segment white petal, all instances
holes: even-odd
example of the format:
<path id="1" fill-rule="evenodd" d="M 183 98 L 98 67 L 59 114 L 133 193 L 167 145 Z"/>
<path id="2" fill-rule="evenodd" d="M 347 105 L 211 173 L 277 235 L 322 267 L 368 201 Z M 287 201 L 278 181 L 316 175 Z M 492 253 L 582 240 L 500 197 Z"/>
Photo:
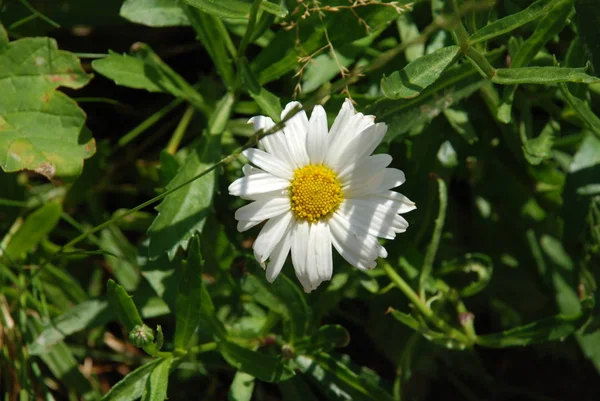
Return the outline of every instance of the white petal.
<path id="1" fill-rule="evenodd" d="M 338 147 L 338 152 L 330 158 L 331 150 L 326 159 L 327 164 L 333 167 L 336 171 L 340 171 L 350 164 L 354 161 L 370 155 L 381 142 L 384 137 L 387 130 L 387 125 L 383 123 L 379 123 L 368 127 L 353 139 L 347 143 Z"/>
<path id="2" fill-rule="evenodd" d="M 395 213 L 406 213 L 416 209 L 415 203 L 405 196 L 397 192 L 393 191 L 384 191 L 384 192 L 371 195 L 365 197 L 362 199 L 369 200 L 373 200 L 382 203 L 395 210 Z"/>
<path id="3" fill-rule="evenodd" d="M 362 199 L 346 199 L 339 208 L 338 212 L 346 218 L 352 225 L 357 227 L 361 230 L 378 237 L 389 239 L 395 238 L 396 233 L 405 232 L 409 224 L 402 216 L 398 215 L 398 211 L 390 206 L 377 201 Z"/>
<path id="4" fill-rule="evenodd" d="M 352 224 L 340 213 L 336 212 L 329 221 L 332 237 L 332 243 L 342 257 L 354 266 L 360 269 L 372 269 L 376 264 L 375 259 L 380 255 L 382 247 L 374 236 Z"/>
<path id="5" fill-rule="evenodd" d="M 318 164 L 322 163 L 326 155 L 328 142 L 327 118 L 326 113 L 322 106 L 316 105 L 313 109 L 309 122 L 307 137 L 307 149 L 310 161 L 313 164 Z"/>
<path id="6" fill-rule="evenodd" d="M 264 147 L 266 151 L 272 155 L 276 156 L 282 160 L 285 160 L 290 168 L 295 168 L 296 166 L 289 152 L 284 134 L 281 130 L 280 130 L 272 134 L 267 135 L 260 140 L 260 144 Z M 248 121 L 253 124 L 255 132 L 262 130 L 267 130 L 273 127 L 275 124 L 270 117 L 262 116 L 255 116 Z"/>
<path id="7" fill-rule="evenodd" d="M 302 167 L 309 163 L 309 159 L 306 147 L 307 146 L 308 119 L 305 110 L 298 111 L 290 119 L 286 121 L 283 129 L 290 154 L 293 160 L 298 167 Z M 282 121 L 290 111 L 300 105 L 300 102 L 289 102 L 281 114 Z"/>
<path id="8" fill-rule="evenodd" d="M 377 192 L 385 176 L 385 171 L 382 170 L 375 174 L 370 176 L 366 174 L 358 177 L 347 185 L 342 188 L 346 198 L 353 198 L 370 194 Z"/>
<path id="9" fill-rule="evenodd" d="M 237 229 L 239 232 L 243 232 L 255 226 L 260 224 L 262 221 L 259 220 L 257 221 L 240 220 L 237 224 Z"/>
<path id="10" fill-rule="evenodd" d="M 245 164 L 242 168 L 242 171 L 245 176 L 248 176 L 254 174 L 260 173 L 264 173 L 264 171 L 258 168 L 254 167 L 249 164 Z"/>
<path id="11" fill-rule="evenodd" d="M 397 187 L 401 185 L 405 182 L 405 174 L 401 170 L 393 168 L 385 168 L 385 175 L 378 189 L 378 192 L 385 191 Z"/>
<path id="12" fill-rule="evenodd" d="M 354 180 L 359 180 L 365 176 L 370 177 L 386 167 L 392 162 L 392 157 L 387 154 L 379 154 L 358 160 L 353 163 L 348 165 L 339 173 L 338 178 L 344 185 L 349 185 Z"/>
<path id="13" fill-rule="evenodd" d="M 272 251 L 269 261 L 267 265 L 266 273 L 266 277 L 267 281 L 272 282 L 276 279 L 280 272 L 286 260 L 290 250 L 291 246 L 291 233 L 292 229 L 290 229 L 283 237 Z"/>
<path id="14" fill-rule="evenodd" d="M 277 198 L 270 198 L 258 200 L 253 202 L 238 209 L 235 213 L 235 217 L 237 220 L 260 221 L 277 216 L 283 213 L 290 211 L 290 202 L 288 197 L 281 197 Z"/>
<path id="15" fill-rule="evenodd" d="M 283 236 L 286 235 L 291 226 L 293 216 L 292 212 L 288 212 L 273 218 L 269 219 L 258 235 L 253 245 L 254 253 L 256 259 L 262 266 L 267 259 L 268 259 L 276 245 L 280 242 Z"/>
<path id="16" fill-rule="evenodd" d="M 331 279 L 333 266 L 332 255 L 331 234 L 330 229 L 328 224 L 322 221 L 319 221 L 311 225 L 311 237 L 314 237 L 314 260 L 318 276 L 318 282 L 313 283 L 315 290 L 321 282 Z"/>
<path id="17" fill-rule="evenodd" d="M 252 163 L 263 170 L 283 179 L 290 180 L 293 178 L 293 171 L 285 160 L 271 154 L 255 148 L 251 148 L 243 151 L 243 155 Z"/>
<path id="18" fill-rule="evenodd" d="M 307 270 L 307 261 L 309 237 L 309 223 L 305 221 L 298 221 L 295 225 L 292 234 L 291 248 L 292 260 L 297 277 L 303 285 L 305 292 L 309 292 L 312 290 Z"/>
<path id="19" fill-rule="evenodd" d="M 258 173 L 237 179 L 228 188 L 230 195 L 245 197 L 268 192 L 286 190 L 290 185 L 290 181 L 280 178 L 279 178 L 267 173 Z"/>

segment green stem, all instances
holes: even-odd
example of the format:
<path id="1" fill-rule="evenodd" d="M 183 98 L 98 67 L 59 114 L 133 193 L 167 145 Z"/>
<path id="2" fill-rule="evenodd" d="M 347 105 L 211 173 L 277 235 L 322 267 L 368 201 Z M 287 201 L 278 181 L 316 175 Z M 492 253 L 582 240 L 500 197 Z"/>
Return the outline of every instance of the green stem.
<path id="1" fill-rule="evenodd" d="M 166 149 L 167 152 L 173 155 L 176 153 L 180 143 L 195 112 L 195 107 L 190 105 L 186 109 L 167 146 Z"/>
<path id="2" fill-rule="evenodd" d="M 60 25 L 48 17 L 38 11 L 29 4 L 28 1 L 24 0 L 20 0 L 20 1 L 29 11 L 55 28 L 60 28 Z"/>
<path id="3" fill-rule="evenodd" d="M 0 198 L 0 206 L 19 207 L 29 207 L 28 202 L 24 201 L 11 200 L 9 199 Z"/>
<path id="4" fill-rule="evenodd" d="M 488 61 L 483 54 L 473 47 L 471 47 L 467 50 L 466 54 L 469 59 L 474 65 L 480 69 L 480 70 L 487 78 L 492 79 L 496 75 L 496 71 L 494 67 Z"/>
<path id="5" fill-rule="evenodd" d="M 466 54 L 470 46 L 470 42 L 469 35 L 465 28 L 461 18 L 462 16 L 456 0 L 452 0 L 454 11 L 456 18 L 456 22 L 457 26 L 453 31 L 456 37 L 458 43 L 461 48 L 462 52 Z"/>
<path id="6" fill-rule="evenodd" d="M 215 342 L 210 342 L 191 347 L 189 351 L 189 354 L 199 354 L 212 351 L 217 349 L 219 345 Z"/>
<path id="7" fill-rule="evenodd" d="M 249 21 L 246 30 L 238 48 L 237 53 L 238 58 L 243 56 L 253 34 L 256 22 L 259 7 L 263 0 L 254 0 L 250 12 Z"/>
<path id="8" fill-rule="evenodd" d="M 132 130 L 125 135 L 118 141 L 117 148 L 120 148 L 126 145 L 143 133 L 157 122 L 161 120 L 167 114 L 178 106 L 183 103 L 184 99 L 177 98 L 167 105 L 158 111 L 153 114 Z"/>
<path id="9" fill-rule="evenodd" d="M 436 254 L 438 249 L 445 220 L 447 205 L 447 191 L 445 183 L 442 179 L 438 178 L 437 180 L 438 184 L 439 200 L 439 212 L 435 222 L 434 230 L 432 239 L 427 249 L 419 281 L 419 289 L 421 298 L 425 300 L 425 289 L 426 283 L 431 273 Z"/>

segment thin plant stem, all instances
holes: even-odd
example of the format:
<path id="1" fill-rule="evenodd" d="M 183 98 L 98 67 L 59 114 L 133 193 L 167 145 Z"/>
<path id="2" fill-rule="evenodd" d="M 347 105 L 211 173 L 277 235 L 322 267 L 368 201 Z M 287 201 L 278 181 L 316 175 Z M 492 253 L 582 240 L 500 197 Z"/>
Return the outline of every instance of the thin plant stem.
<path id="1" fill-rule="evenodd" d="M 60 25 L 48 17 L 38 11 L 33 7 L 31 6 L 27 0 L 20 0 L 21 3 L 32 13 L 37 17 L 43 20 L 55 28 L 60 28 Z"/>
<path id="2" fill-rule="evenodd" d="M 188 353 L 191 354 L 199 354 L 212 351 L 217 349 L 219 345 L 215 342 L 208 342 L 210 343 L 206 343 L 194 346 L 190 348 Z"/>
<path id="3" fill-rule="evenodd" d="M 256 23 L 258 11 L 259 7 L 263 0 L 254 0 L 250 12 L 249 21 L 246 30 L 238 48 L 237 53 L 238 59 L 243 56 L 249 43 L 253 33 Z"/>
<path id="4" fill-rule="evenodd" d="M 173 155 L 176 153 L 180 143 L 185 134 L 186 131 L 196 110 L 193 106 L 189 105 L 186 109 L 170 140 L 166 148 L 166 150 L 169 154 Z"/>

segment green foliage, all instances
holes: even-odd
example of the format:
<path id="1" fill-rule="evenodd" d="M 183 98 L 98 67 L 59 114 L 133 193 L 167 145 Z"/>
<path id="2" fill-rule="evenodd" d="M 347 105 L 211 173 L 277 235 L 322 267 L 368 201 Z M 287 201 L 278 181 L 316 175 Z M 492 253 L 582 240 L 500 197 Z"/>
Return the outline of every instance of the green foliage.
<path id="1" fill-rule="evenodd" d="M 595 399 L 600 368 L 600 320 L 596 303 L 600 273 L 600 7 L 595 0 L 480 1 L 302 0 L 61 0 L 60 6 L 44 0 L 0 0 L 0 383 L 5 399 L 173 400 L 322 400 L 555 399 Z M 375 151 L 393 156 L 391 167 L 403 169 L 407 182 L 399 189 L 419 206 L 407 216 L 408 232 L 384 242 L 389 255 L 372 270 L 356 270 L 334 255 L 333 278 L 308 295 L 303 292 L 290 261 L 271 284 L 251 252 L 261 226 L 238 233 L 234 212 L 247 202 L 228 195 L 228 185 L 243 174 L 244 151 L 275 129 L 255 134 L 248 118 L 264 114 L 280 124 L 283 105 L 297 99 L 309 116 L 315 104 L 323 105 L 330 128 L 345 97 L 352 99 L 358 111 L 388 125 L 384 141 Z"/>

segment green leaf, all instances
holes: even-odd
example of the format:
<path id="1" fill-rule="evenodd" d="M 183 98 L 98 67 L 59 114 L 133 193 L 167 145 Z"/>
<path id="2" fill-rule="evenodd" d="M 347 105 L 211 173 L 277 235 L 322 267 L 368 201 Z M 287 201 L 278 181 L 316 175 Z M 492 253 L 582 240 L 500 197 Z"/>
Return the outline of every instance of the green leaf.
<path id="1" fill-rule="evenodd" d="M 297 352 L 307 353 L 312 354 L 316 352 L 326 352 L 334 348 L 346 347 L 350 341 L 350 334 L 342 325 L 323 325 L 312 335 L 304 341 L 300 342 L 295 345 Z"/>
<path id="2" fill-rule="evenodd" d="M 12 237 L 6 246 L 3 253 L 8 261 L 20 259 L 28 252 L 32 250 L 52 231 L 59 221 L 62 211 L 62 207 L 60 203 L 54 202 L 49 202 L 29 215 L 25 220 L 23 224 L 19 229 Z"/>
<path id="3" fill-rule="evenodd" d="M 591 298 L 586 298 L 581 303 L 581 311 L 573 315 L 565 315 L 561 314 L 543 319 L 523 326 L 514 328 L 500 333 L 483 335 L 477 336 L 477 343 L 481 346 L 493 348 L 502 348 L 514 346 L 520 346 L 551 341 L 563 340 L 585 324 L 588 320 L 593 309 L 594 303 Z"/>
<path id="4" fill-rule="evenodd" d="M 401 70 L 393 72 L 390 76 L 381 78 L 381 90 L 386 97 L 392 99 L 410 99 L 416 97 L 426 88 L 438 80 L 440 76 L 450 65 L 456 61 L 460 53 L 460 47 L 456 46 L 448 46 L 421 57 L 410 63 Z"/>
<path id="5" fill-rule="evenodd" d="M 229 390 L 228 401 L 251 401 L 255 383 L 255 378 L 247 373 L 241 371 L 237 371 L 235 375 L 233 381 Z"/>
<path id="6" fill-rule="evenodd" d="M 282 110 L 279 97 L 270 92 L 260 85 L 249 66 L 246 58 L 244 57 L 239 62 L 240 73 L 242 81 L 249 93 L 263 111 L 275 121 L 279 121 Z"/>
<path id="7" fill-rule="evenodd" d="M 207 215 L 212 213 L 212 203 L 217 175 L 217 171 L 212 171 L 188 185 L 167 196 L 157 208 L 159 213 L 148 230 L 149 242 L 149 255 L 151 259 L 156 259 L 166 252 L 171 261 L 179 248 L 187 249 L 188 243 L 194 234 L 202 231 Z M 178 186 L 211 167 L 220 157 L 220 146 L 221 137 L 217 135 L 209 135 L 204 138 L 202 142 L 191 151 L 175 177 L 166 188 L 168 190 Z"/>
<path id="8" fill-rule="evenodd" d="M 137 249 L 130 243 L 125 235 L 116 227 L 113 226 L 101 231 L 99 244 L 102 250 L 111 254 L 106 256 L 105 259 L 118 283 L 122 285 L 127 291 L 132 291 L 136 289 L 140 279 L 140 275 L 136 260 L 137 254 Z"/>
<path id="9" fill-rule="evenodd" d="M 143 401 L 162 401 L 167 399 L 167 393 L 169 374 L 170 368 L 173 360 L 172 356 L 167 358 L 161 359 L 159 361 L 153 368 L 146 381 L 143 393 L 141 399 Z"/>
<path id="10" fill-rule="evenodd" d="M 367 112 L 377 116 L 378 120 L 388 123 L 388 131 L 384 140 L 389 142 L 398 136 L 429 122 L 443 111 L 464 98 L 469 96 L 481 87 L 487 82 L 469 62 L 462 65 L 450 68 L 443 74 L 437 82 L 426 89 L 417 98 L 396 100 L 380 99 L 371 106 L 367 108 Z M 496 51 L 486 55 L 491 62 L 496 60 L 501 56 L 501 52 Z"/>
<path id="11" fill-rule="evenodd" d="M 581 117 L 585 124 L 587 126 L 591 129 L 594 134 L 600 138 L 600 119 L 592 110 L 589 103 L 573 95 L 570 91 L 567 84 L 559 84 L 562 93 L 566 101 L 573 110 Z"/>
<path id="12" fill-rule="evenodd" d="M 212 60 L 217 71 L 227 86 L 231 88 L 234 84 L 235 78 L 230 52 L 236 52 L 229 36 L 229 34 L 222 20 L 210 13 L 204 12 L 189 6 L 183 5 L 183 9 L 197 35 L 197 39 L 201 42 Z"/>
<path id="13" fill-rule="evenodd" d="M 203 262 L 201 258 L 199 238 L 196 236 L 191 239 L 191 243 L 188 250 L 188 259 L 182 264 L 180 273 L 176 299 L 176 320 L 174 340 L 175 349 L 187 349 L 190 340 L 200 321 L 200 314 L 202 297 L 201 294 L 203 286 L 202 276 L 203 268 Z"/>
<path id="14" fill-rule="evenodd" d="M 110 305 L 116 313 L 119 320 L 125 327 L 128 332 L 132 331 L 136 325 L 142 325 L 143 323 L 136 306 L 131 297 L 124 288 L 112 280 L 109 280 L 107 284 L 107 294 Z"/>
<path id="15" fill-rule="evenodd" d="M 512 31 L 526 24 L 542 17 L 553 7 L 554 0 L 540 0 L 536 1 L 524 10 L 494 21 L 490 23 L 473 34 L 470 38 L 470 42 L 473 44 L 493 38 Z"/>
<path id="16" fill-rule="evenodd" d="M 537 165 L 552 156 L 552 149 L 555 139 L 560 132 L 560 125 L 555 121 L 550 121 L 543 129 L 538 137 L 531 139 L 527 139 L 523 144 L 523 149 L 524 155 L 528 162 L 533 165 Z"/>
<path id="17" fill-rule="evenodd" d="M 182 26 L 190 25 L 190 23 L 178 1 L 179 0 L 125 0 L 120 10 L 119 15 L 124 18 L 132 22 L 153 27 Z"/>
<path id="18" fill-rule="evenodd" d="M 296 284 L 294 283 L 284 275 L 280 275 L 273 283 L 268 283 L 262 274 L 260 277 L 252 274 L 245 277 L 242 283 L 242 289 L 253 297 L 256 302 L 283 316 L 285 324 L 284 337 L 288 341 L 293 343 L 295 339 L 301 339 L 308 331 L 308 327 L 310 320 L 311 312 L 302 293 Z"/>
<path id="19" fill-rule="evenodd" d="M 184 0 L 190 5 L 197 8 L 206 13 L 222 18 L 242 18 L 247 19 L 249 16 L 251 6 L 249 3 L 238 0 L 228 0 L 225 2 L 218 0 Z M 263 0 L 260 5 L 260 9 L 266 12 L 274 15 L 278 17 L 285 17 L 288 12 L 285 7 Z"/>
<path id="20" fill-rule="evenodd" d="M 468 275 L 470 279 L 468 284 L 464 285 L 460 288 L 451 284 L 453 288 L 457 288 L 458 292 L 461 297 L 470 297 L 480 292 L 485 289 L 491 280 L 493 273 L 493 263 L 490 257 L 481 253 L 469 253 L 458 260 L 452 261 L 445 264 L 439 269 L 438 274 L 441 276 L 448 276 L 452 274 L 460 273 L 464 275 Z M 448 281 L 445 277 L 444 281 Z M 471 279 L 474 274 L 475 277 Z"/>
<path id="21" fill-rule="evenodd" d="M 161 359 L 155 359 L 138 368 L 126 376 L 116 384 L 102 397 L 101 401 L 133 401 L 141 397 L 145 389 L 148 378 L 157 365 L 161 364 L 165 360 Z"/>
<path id="22" fill-rule="evenodd" d="M 391 314 L 394 318 L 403 324 L 417 332 L 420 331 L 421 325 L 414 317 L 410 315 L 394 309 L 390 307 L 387 312 Z"/>
<path id="23" fill-rule="evenodd" d="M 478 138 L 475 129 L 471 123 L 467 112 L 462 110 L 448 108 L 444 110 L 444 115 L 454 130 L 466 140 L 470 144 L 477 142 Z"/>
<path id="24" fill-rule="evenodd" d="M 58 178 L 64 180 L 71 181 L 81 174 L 84 159 L 91 157 L 95 152 L 95 142 L 90 133 L 84 126 L 86 117 L 75 101 L 56 89 L 60 87 L 79 89 L 88 83 L 90 79 L 81 66 L 78 58 L 70 52 L 58 50 L 56 40 L 49 38 L 24 38 L 9 43 L 4 29 L 0 23 L 0 106 L 0 167 L 7 173 L 26 169 L 38 172 L 50 179 Z"/>
<path id="25" fill-rule="evenodd" d="M 593 66 L 596 75 L 600 75 L 600 31 L 598 28 L 600 25 L 600 9 L 596 0 L 575 0 L 575 6 L 576 14 L 575 19 L 579 36 L 583 42 Z"/>
<path id="26" fill-rule="evenodd" d="M 494 83 L 506 85 L 513 84 L 551 84 L 565 82 L 569 82 L 590 84 L 600 82 L 600 78 L 585 74 L 586 68 L 541 67 L 522 67 L 520 68 L 504 68 L 496 69 L 496 73 L 492 79 Z"/>
<path id="27" fill-rule="evenodd" d="M 226 361 L 232 366 L 239 370 L 247 373 L 265 382 L 276 382 L 287 379 L 295 375 L 294 371 L 278 357 L 251 350 L 230 342 L 224 340 L 219 342 L 219 350 Z"/>
<path id="28" fill-rule="evenodd" d="M 202 111 L 207 109 L 203 98 L 188 82 L 161 60 L 159 56 L 146 44 L 138 42 L 132 46 L 132 55 L 121 55 L 110 51 L 109 56 L 92 62 L 92 66 L 95 71 L 114 81 L 120 85 L 136 89 L 144 89 L 150 92 L 157 92 L 170 93 L 174 96 L 185 99 Z"/>

